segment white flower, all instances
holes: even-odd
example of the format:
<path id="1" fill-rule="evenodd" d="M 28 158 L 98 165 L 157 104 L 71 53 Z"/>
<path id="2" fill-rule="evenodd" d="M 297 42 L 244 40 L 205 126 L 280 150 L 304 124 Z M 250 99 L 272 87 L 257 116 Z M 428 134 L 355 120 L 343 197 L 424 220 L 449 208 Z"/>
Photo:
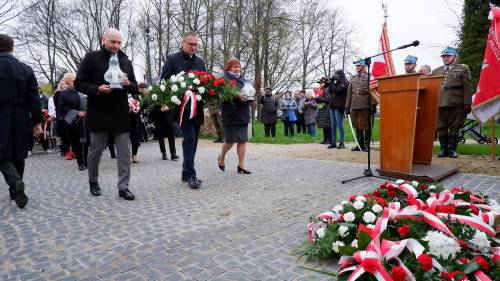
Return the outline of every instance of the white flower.
<path id="1" fill-rule="evenodd" d="M 148 88 L 149 91 L 153 90 L 153 86 L 151 84 Z"/>
<path id="2" fill-rule="evenodd" d="M 345 237 L 346 233 L 347 232 L 349 228 L 347 226 L 341 225 L 343 226 L 340 226 L 338 230 L 339 234 L 341 237 Z"/>
<path id="3" fill-rule="evenodd" d="M 351 205 L 352 203 L 348 201 L 343 201 L 342 200 L 341 205 Z"/>
<path id="4" fill-rule="evenodd" d="M 376 204 L 372 206 L 372 211 L 376 213 L 380 212 L 384 209 L 383 208 L 381 205 L 377 204 Z"/>
<path id="5" fill-rule="evenodd" d="M 358 240 L 356 239 L 351 242 L 351 246 L 355 248 L 358 248 Z"/>
<path id="6" fill-rule="evenodd" d="M 352 222 L 355 220 L 355 216 L 354 213 L 350 212 L 349 212 L 345 214 L 344 215 L 344 220 L 347 222 Z"/>
<path id="7" fill-rule="evenodd" d="M 171 87 L 171 91 L 173 92 L 177 92 L 178 90 L 178 86 L 175 84 L 174 83 Z"/>
<path id="8" fill-rule="evenodd" d="M 185 73 L 186 72 L 182 71 L 176 75 L 178 77 L 176 78 L 182 77 Z"/>
<path id="9" fill-rule="evenodd" d="M 357 201 L 366 202 L 366 197 L 362 196 L 358 196 L 354 199 Z"/>
<path id="10" fill-rule="evenodd" d="M 420 182 L 414 181 L 412 181 L 411 184 L 413 187 L 418 187 L 419 183 Z"/>
<path id="11" fill-rule="evenodd" d="M 376 226 L 372 224 L 368 224 L 367 227 L 371 229 L 374 229 L 375 227 Z"/>
<path id="12" fill-rule="evenodd" d="M 177 83 L 178 81 L 177 77 L 174 75 L 173 74 L 170 78 L 170 81 L 173 83 Z"/>
<path id="13" fill-rule="evenodd" d="M 160 82 L 160 84 L 165 84 L 165 80 L 163 79 L 161 79 Z"/>
<path id="14" fill-rule="evenodd" d="M 191 90 L 187 90 L 185 93 L 185 96 L 189 98 L 190 98 L 193 92 Z"/>
<path id="15" fill-rule="evenodd" d="M 316 232 L 318 238 L 321 239 L 325 236 L 325 229 L 321 227 L 317 229 Z"/>
<path id="16" fill-rule="evenodd" d="M 181 102 L 178 97 L 174 95 L 174 96 L 171 97 L 171 100 L 174 104 L 179 105 L 181 104 Z"/>
<path id="17" fill-rule="evenodd" d="M 338 253 L 339 251 L 339 247 L 345 246 L 346 245 L 342 242 L 340 241 L 336 241 L 332 243 L 332 248 L 334 252 Z"/>
<path id="18" fill-rule="evenodd" d="M 364 207 L 364 203 L 361 201 L 355 201 L 353 205 L 356 210 L 359 210 L 363 208 Z"/>
<path id="19" fill-rule="evenodd" d="M 181 82 L 180 85 L 181 88 L 186 88 L 187 85 L 186 82 Z"/>
<path id="20" fill-rule="evenodd" d="M 183 76 L 179 76 L 177 79 L 178 82 L 183 82 L 184 81 L 184 77 Z"/>
<path id="21" fill-rule="evenodd" d="M 151 98 L 153 101 L 157 101 L 158 97 L 157 94 L 153 94 L 152 93 Z"/>
<path id="22" fill-rule="evenodd" d="M 202 99 L 201 95 L 196 95 L 196 99 L 197 101 L 201 101 Z"/>
<path id="23" fill-rule="evenodd" d="M 336 205 L 333 209 L 334 211 L 339 212 L 343 210 L 343 207 L 340 205 Z"/>
<path id="24" fill-rule="evenodd" d="M 435 185 L 430 185 L 429 188 L 429 190 L 433 190 L 437 188 Z"/>
<path id="25" fill-rule="evenodd" d="M 449 237 L 443 233 L 438 231 L 428 231 L 426 236 L 421 240 L 428 241 L 429 247 L 429 253 L 435 256 L 441 257 L 445 259 L 455 259 L 456 255 L 461 249 L 460 245 L 458 243 L 455 239 Z"/>
<path id="26" fill-rule="evenodd" d="M 367 223 L 371 223 L 375 222 L 376 218 L 376 215 L 373 213 L 368 211 L 366 212 L 365 212 L 363 216 L 363 220 Z"/>
<path id="27" fill-rule="evenodd" d="M 401 184 L 405 182 L 404 180 L 400 179 L 399 178 L 396 182 L 396 184 L 400 185 Z"/>
<path id="28" fill-rule="evenodd" d="M 142 100 L 143 99 L 141 95 L 139 95 L 138 98 L 140 100 Z"/>
<path id="29" fill-rule="evenodd" d="M 198 91 L 201 95 L 202 94 L 207 90 L 203 87 L 198 87 Z"/>
<path id="30" fill-rule="evenodd" d="M 199 85 L 200 84 L 200 80 L 197 78 L 196 77 L 193 81 L 193 82 L 195 85 Z"/>
<path id="31" fill-rule="evenodd" d="M 488 239 L 486 234 L 484 232 L 477 230 L 476 231 L 474 236 L 470 241 L 474 246 L 476 248 L 484 254 L 488 253 L 491 248 L 491 243 Z"/>
<path id="32" fill-rule="evenodd" d="M 160 89 L 163 93 L 164 92 L 166 88 L 164 84 L 162 84 L 160 85 Z"/>
<path id="33" fill-rule="evenodd" d="M 193 78 L 195 78 L 195 74 L 190 72 L 188 75 L 188 77 L 192 79 Z"/>

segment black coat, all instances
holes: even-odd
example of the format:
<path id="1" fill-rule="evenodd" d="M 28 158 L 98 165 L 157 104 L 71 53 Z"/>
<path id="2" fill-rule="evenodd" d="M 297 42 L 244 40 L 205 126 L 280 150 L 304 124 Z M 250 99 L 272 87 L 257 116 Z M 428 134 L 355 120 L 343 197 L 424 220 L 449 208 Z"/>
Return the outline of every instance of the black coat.
<path id="1" fill-rule="evenodd" d="M 174 116 L 174 112 L 171 110 L 162 112 L 160 106 L 155 106 L 151 111 L 151 116 L 153 120 L 155 128 L 155 134 L 157 138 L 165 137 L 176 134 L 175 133 Z"/>
<path id="2" fill-rule="evenodd" d="M 251 101 L 241 101 L 238 97 L 232 102 L 226 102 L 222 103 L 221 108 L 222 122 L 224 126 L 239 125 L 249 125 L 251 117 L 250 109 Z M 226 79 L 235 81 L 238 88 L 243 89 L 245 81 L 243 77 L 236 77 L 226 71 L 225 76 Z"/>
<path id="3" fill-rule="evenodd" d="M 19 61 L 11 54 L 2 52 L 0 55 L 0 159 L 11 159 L 20 160 L 26 158 L 28 152 L 30 139 L 32 138 L 32 127 L 30 124 L 42 123 L 42 118 L 40 100 L 38 93 L 38 87 L 36 79 L 32 69 L 25 64 Z"/>
<path id="4" fill-rule="evenodd" d="M 161 79 L 169 79 L 173 75 L 175 75 L 183 71 L 188 72 L 189 70 L 202 71 L 206 71 L 205 63 L 201 58 L 195 55 L 190 57 L 181 50 L 177 52 L 166 56 L 164 67 L 163 65 L 161 76 Z M 204 118 L 203 101 L 199 101 L 197 104 L 197 110 L 195 120 L 194 120 L 196 124 L 201 125 L 204 123 Z M 180 107 L 177 107 L 174 112 L 175 121 L 179 121 Z M 189 113 L 185 111 L 182 117 L 184 122 L 189 119 Z M 187 105 L 186 109 L 190 108 Z"/>
<path id="5" fill-rule="evenodd" d="M 108 84 L 104 79 L 104 73 L 108 70 L 109 64 L 110 54 L 106 49 L 102 48 L 101 50 L 87 53 L 81 63 L 76 76 L 75 85 L 76 90 L 87 95 L 87 127 L 89 131 L 105 131 L 117 133 L 126 132 L 130 131 L 130 119 L 128 100 L 129 93 L 134 95 L 138 93 L 138 86 L 136 81 L 132 64 L 126 55 L 121 51 L 118 53 L 119 65 L 122 71 L 126 73 L 130 82 L 130 86 L 124 88 L 126 89 L 115 89 L 109 94 L 103 93 L 99 93 L 98 88 L 104 84 Z"/>
<path id="6" fill-rule="evenodd" d="M 59 98 L 59 106 L 61 115 L 61 119 L 63 119 L 66 114 L 71 110 L 84 111 L 82 107 L 80 94 L 75 90 L 66 90 L 61 92 Z M 85 129 L 83 125 L 85 122 L 84 118 L 80 118 L 71 125 L 65 123 L 68 128 L 70 129 L 70 133 L 75 134 L 80 137 L 85 137 Z M 66 122 L 62 120 L 62 122 Z"/>
<path id="7" fill-rule="evenodd" d="M 347 96 L 348 82 L 344 83 L 346 84 L 332 84 L 328 87 L 329 97 L 330 98 L 329 103 L 329 107 L 332 109 L 337 109 L 337 110 L 342 112 L 345 110 L 346 96 Z"/>
<path id="8" fill-rule="evenodd" d="M 276 124 L 278 119 L 277 116 L 277 111 L 279 107 L 279 103 L 277 99 L 272 95 L 268 96 L 267 95 L 263 95 L 260 99 L 260 104 L 262 104 L 261 113 L 261 119 L 262 123 L 267 124 Z"/>

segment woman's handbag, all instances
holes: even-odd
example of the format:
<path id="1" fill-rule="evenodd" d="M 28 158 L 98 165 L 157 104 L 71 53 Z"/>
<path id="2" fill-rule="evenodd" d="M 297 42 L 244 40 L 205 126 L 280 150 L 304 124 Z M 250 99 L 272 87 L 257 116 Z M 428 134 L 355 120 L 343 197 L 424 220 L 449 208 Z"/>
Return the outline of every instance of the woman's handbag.
<path id="1" fill-rule="evenodd" d="M 288 115 L 289 121 L 291 121 L 292 122 L 297 120 L 297 118 L 294 110 L 290 110 L 288 111 Z"/>

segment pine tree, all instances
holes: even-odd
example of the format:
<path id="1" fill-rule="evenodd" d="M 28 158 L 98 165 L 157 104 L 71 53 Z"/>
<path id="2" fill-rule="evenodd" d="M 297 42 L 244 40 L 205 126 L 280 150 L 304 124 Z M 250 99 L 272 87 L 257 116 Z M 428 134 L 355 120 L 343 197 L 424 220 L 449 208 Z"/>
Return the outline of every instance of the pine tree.
<path id="1" fill-rule="evenodd" d="M 474 90 L 478 82 L 481 70 L 484 55 L 485 45 L 487 40 L 490 23 L 487 17 L 490 9 L 488 0 L 465 0 L 463 8 L 463 24 L 459 35 L 460 39 L 459 49 L 460 55 L 460 62 L 469 66 L 471 73 Z"/>

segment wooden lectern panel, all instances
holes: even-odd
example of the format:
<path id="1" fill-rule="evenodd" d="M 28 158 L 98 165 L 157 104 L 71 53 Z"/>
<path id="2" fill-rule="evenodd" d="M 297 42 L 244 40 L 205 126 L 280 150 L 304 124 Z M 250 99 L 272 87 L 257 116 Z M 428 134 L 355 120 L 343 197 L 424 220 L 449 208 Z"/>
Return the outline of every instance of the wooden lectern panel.
<path id="1" fill-rule="evenodd" d="M 424 76 L 419 76 L 419 91 L 417 117 L 416 129 L 415 130 L 415 140 L 413 154 L 413 163 L 430 165 L 432 160 L 433 145 L 435 136 L 439 100 L 441 83 L 444 76 L 432 76 L 428 77 Z"/>
<path id="2" fill-rule="evenodd" d="M 413 160 L 413 150 L 417 115 L 418 95 L 418 75 L 403 75 L 378 79 L 380 96 L 380 112 L 381 116 L 380 127 L 380 169 L 386 171 L 392 171 L 406 173 L 411 173 Z"/>

